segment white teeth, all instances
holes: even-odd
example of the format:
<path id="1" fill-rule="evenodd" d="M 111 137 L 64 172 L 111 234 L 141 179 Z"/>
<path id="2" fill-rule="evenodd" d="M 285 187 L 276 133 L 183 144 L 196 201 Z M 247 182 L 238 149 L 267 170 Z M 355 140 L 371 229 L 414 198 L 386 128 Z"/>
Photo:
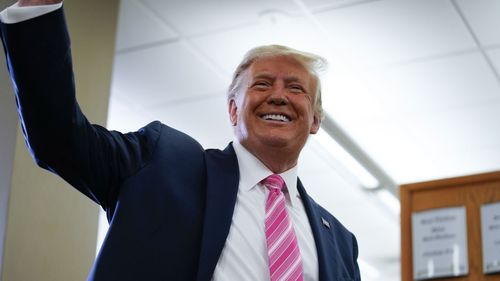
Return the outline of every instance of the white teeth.
<path id="1" fill-rule="evenodd" d="M 280 121 L 285 122 L 290 122 L 290 120 L 287 116 L 279 114 L 267 114 L 262 116 L 262 118 L 266 120 Z"/>

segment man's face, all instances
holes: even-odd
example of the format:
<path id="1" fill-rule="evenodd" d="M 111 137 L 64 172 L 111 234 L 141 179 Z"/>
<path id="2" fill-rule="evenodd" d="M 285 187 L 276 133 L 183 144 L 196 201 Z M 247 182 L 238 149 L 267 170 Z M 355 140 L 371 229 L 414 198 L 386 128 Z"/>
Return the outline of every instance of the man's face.
<path id="1" fill-rule="evenodd" d="M 297 155 L 303 147 L 309 135 L 316 133 L 320 125 L 320 119 L 314 115 L 314 105 L 316 85 L 316 80 L 302 65 L 292 58 L 284 57 L 258 59 L 242 74 L 239 91 L 229 104 L 231 122 L 235 127 L 235 134 L 240 143 L 251 152 L 261 152 L 265 149 L 274 148 L 284 148 Z"/>

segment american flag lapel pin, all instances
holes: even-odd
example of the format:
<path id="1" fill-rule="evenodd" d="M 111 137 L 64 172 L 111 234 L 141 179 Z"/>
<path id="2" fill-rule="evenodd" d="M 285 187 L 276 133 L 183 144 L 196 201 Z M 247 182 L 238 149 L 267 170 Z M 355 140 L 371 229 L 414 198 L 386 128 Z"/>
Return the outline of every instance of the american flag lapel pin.
<path id="1" fill-rule="evenodd" d="M 326 219 L 322 217 L 321 220 L 322 220 L 322 224 L 326 227 L 330 229 L 330 224 Z"/>

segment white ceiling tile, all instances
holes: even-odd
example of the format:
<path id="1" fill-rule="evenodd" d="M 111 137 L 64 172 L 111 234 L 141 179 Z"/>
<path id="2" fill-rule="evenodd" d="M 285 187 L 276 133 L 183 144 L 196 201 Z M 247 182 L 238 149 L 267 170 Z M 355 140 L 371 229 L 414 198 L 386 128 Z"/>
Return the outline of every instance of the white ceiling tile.
<path id="1" fill-rule="evenodd" d="M 204 148 L 216 148 L 223 149 L 229 142 L 233 140 L 233 135 L 232 128 L 229 119 L 226 95 L 222 92 L 220 96 L 200 98 L 196 98 L 189 101 L 182 101 L 159 104 L 155 106 L 150 106 L 146 109 L 150 115 L 164 123 L 191 136 L 201 143 Z"/>
<path id="2" fill-rule="evenodd" d="M 412 64 L 389 69 L 365 73 L 369 85 L 353 94 L 332 90 L 332 96 L 325 98 L 325 107 L 327 111 L 370 156 L 398 183 L 418 181 L 473 173 L 500 167 L 500 159 L 493 162 L 485 160 L 483 151 L 492 147 L 500 147 L 500 125 L 498 121 L 500 109 L 500 85 L 481 55 L 477 53 Z M 458 161 L 457 156 L 463 156 L 463 161 Z"/>
<path id="3" fill-rule="evenodd" d="M 241 0 L 232 0 L 181 1 L 145 0 L 144 2 L 163 16 L 166 21 L 170 23 L 184 36 L 189 36 L 226 29 L 248 24 L 252 24 L 263 20 L 266 21 L 273 17 L 285 17 L 292 16 L 297 13 L 297 8 L 292 2 L 285 0 L 276 0 L 272 1 L 258 0 L 251 1 Z"/>
<path id="4" fill-rule="evenodd" d="M 387 118 L 383 120 L 365 120 L 365 127 L 357 126 L 350 131 L 355 135 L 355 139 L 363 148 L 394 180 L 400 184 L 466 175 L 500 169 L 500 124 L 499 120 L 500 104 L 500 96 L 496 102 L 491 101 L 486 104 L 439 112 L 428 113 L 424 112 L 408 114 L 388 113 Z"/>
<path id="5" fill-rule="evenodd" d="M 164 23 L 160 21 L 149 12 L 140 2 L 133 0 L 120 0 L 119 20 L 117 30 L 116 50 L 120 50 L 161 41 L 175 39 L 177 36 L 175 32 L 168 26 Z"/>
<path id="6" fill-rule="evenodd" d="M 346 128 L 349 134 L 355 141 L 396 183 L 406 182 L 408 178 L 417 179 L 426 173 L 420 169 L 421 162 L 428 164 L 428 156 L 411 129 L 411 124 L 402 116 L 393 116 L 393 119 L 377 119 L 366 117 L 364 120 L 360 119 L 355 123 Z"/>
<path id="7" fill-rule="evenodd" d="M 410 1 L 386 0 L 384 1 L 375 1 L 340 9 L 329 10 L 325 12 L 315 13 L 316 17 L 328 32 L 328 36 L 332 49 L 336 51 L 337 56 L 357 65 L 377 65 L 412 60 L 418 58 L 450 53 L 475 48 L 474 42 L 451 4 L 449 0 L 428 0 Z"/>
<path id="8" fill-rule="evenodd" d="M 424 116 L 420 121 L 424 124 L 431 122 L 432 126 L 425 126 L 419 130 L 423 136 L 427 136 L 427 141 L 421 143 L 426 155 L 428 155 L 427 166 L 425 162 L 419 163 L 422 169 L 419 173 L 422 180 L 452 177 L 498 170 L 500 169 L 500 124 L 499 120 L 500 102 L 500 97 L 497 103 L 492 103 L 487 105 L 472 107 L 459 111 L 444 112 L 433 116 Z M 417 177 L 411 181 L 417 181 Z M 409 182 L 410 178 L 405 181 Z"/>
<path id="9" fill-rule="evenodd" d="M 446 57 L 434 60 L 410 64 L 398 67 L 366 73 L 368 81 L 372 90 L 369 95 L 375 94 L 385 109 L 401 112 L 429 112 L 454 108 L 462 108 L 476 104 L 486 103 L 491 100 L 499 97 L 500 85 L 482 55 L 478 52 L 458 56 Z"/>
<path id="10" fill-rule="evenodd" d="M 492 162 L 488 154 L 494 151 L 498 151 L 500 147 L 500 95 L 496 101 L 491 101 L 487 103 L 479 105 L 472 105 L 462 109 L 445 111 L 433 114 L 425 114 L 417 118 L 418 122 L 414 122 L 414 130 L 418 131 L 427 138 L 422 138 L 421 142 L 428 155 L 429 160 L 433 161 L 435 165 L 439 167 L 437 173 L 442 172 L 443 175 L 458 175 L 471 174 L 477 171 L 488 171 L 494 169 L 500 169 L 500 157 Z"/>
<path id="11" fill-rule="evenodd" d="M 309 9 L 313 11 L 320 11 L 326 9 L 341 8 L 346 6 L 347 5 L 359 4 L 363 4 L 366 2 L 370 2 L 366 0 L 302 0 L 302 1 L 308 8 Z M 378 1 L 376 0 L 371 0 L 374 1 Z"/>
<path id="12" fill-rule="evenodd" d="M 181 99 L 186 99 L 219 94 L 224 95 L 227 86 L 221 78 L 213 72 L 209 66 L 201 60 L 182 43 L 173 43 L 149 48 L 139 51 L 119 53 L 115 57 L 112 87 L 113 93 L 120 97 L 124 97 L 143 106 Z"/>
<path id="13" fill-rule="evenodd" d="M 274 23 L 267 22 L 262 22 L 235 29 L 223 31 L 204 36 L 200 36 L 190 39 L 194 44 L 216 64 L 221 68 L 224 73 L 232 74 L 234 70 L 247 51 L 256 46 L 274 44 L 286 45 L 300 50 L 314 53 L 325 56 L 329 53 L 329 47 L 323 44 L 324 38 L 317 30 L 314 24 L 304 17 L 296 17 L 278 21 Z"/>
<path id="14" fill-rule="evenodd" d="M 111 130 L 115 130 L 123 132 L 127 132 L 136 131 L 149 123 L 154 120 L 148 113 L 147 111 L 141 109 L 141 108 L 134 104 L 119 98 L 114 95 L 112 95 L 109 103 L 107 124 L 106 127 Z"/>
<path id="15" fill-rule="evenodd" d="M 341 71 L 327 74 L 324 79 L 324 106 L 328 113 L 348 131 L 358 128 L 362 132 L 367 123 L 371 120 L 384 120 L 385 113 L 396 113 L 403 116 L 413 111 L 420 114 L 458 108 L 463 108 L 471 105 L 485 103 L 498 98 L 500 90 L 499 84 L 483 57 L 478 52 L 464 55 L 445 58 L 374 71 L 360 73 L 355 77 L 344 76 Z"/>
<path id="16" fill-rule="evenodd" d="M 414 117 L 415 121 L 413 124 L 415 129 L 420 131 L 425 136 L 426 142 L 422 141 L 429 149 L 431 154 L 439 151 L 450 154 L 457 153 L 461 151 L 467 151 L 482 150 L 490 148 L 500 147 L 500 95 L 495 101 L 491 101 L 487 103 L 478 105 L 472 105 L 465 108 L 453 110 L 448 110 L 431 114 L 422 114 Z M 500 158 L 498 162 L 500 168 Z M 476 164 L 481 165 L 481 163 Z"/>
<path id="17" fill-rule="evenodd" d="M 500 32 L 497 30 L 500 25 L 500 1 L 494 0 L 456 0 L 465 15 L 474 32 L 483 46 L 496 44 L 500 44 Z"/>

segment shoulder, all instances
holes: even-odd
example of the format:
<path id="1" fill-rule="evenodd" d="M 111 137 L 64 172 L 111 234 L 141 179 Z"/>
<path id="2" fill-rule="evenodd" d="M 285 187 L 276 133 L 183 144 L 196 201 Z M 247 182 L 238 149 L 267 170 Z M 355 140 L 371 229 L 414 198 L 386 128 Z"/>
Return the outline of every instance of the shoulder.
<path id="1" fill-rule="evenodd" d="M 150 146 L 157 150 L 166 150 L 172 153 L 180 153 L 189 155 L 196 152 L 203 153 L 204 150 L 200 143 L 192 137 L 180 131 L 162 123 L 159 121 L 154 121 L 134 133 L 146 139 Z"/>

